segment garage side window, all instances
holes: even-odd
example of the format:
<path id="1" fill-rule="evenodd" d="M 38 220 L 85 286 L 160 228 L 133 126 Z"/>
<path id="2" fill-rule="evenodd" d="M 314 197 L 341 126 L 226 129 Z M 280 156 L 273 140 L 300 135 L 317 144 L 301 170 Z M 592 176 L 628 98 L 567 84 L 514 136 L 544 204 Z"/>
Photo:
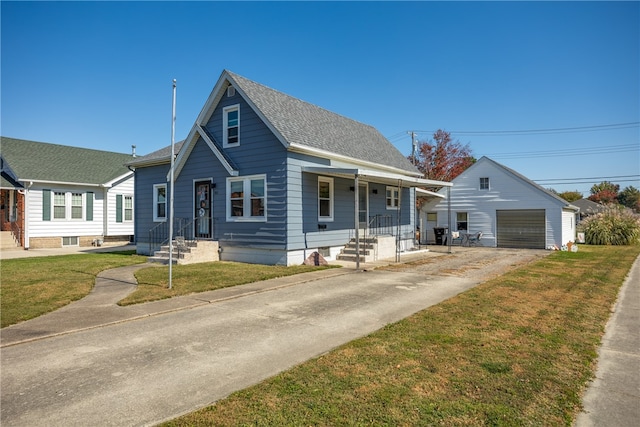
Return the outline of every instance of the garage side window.
<path id="1" fill-rule="evenodd" d="M 487 177 L 482 177 L 481 176 L 479 186 L 480 184 L 480 190 L 489 190 L 489 178 Z"/>
<path id="2" fill-rule="evenodd" d="M 456 223 L 457 231 L 464 231 L 468 230 L 468 213 L 466 212 L 457 212 L 456 215 Z"/>

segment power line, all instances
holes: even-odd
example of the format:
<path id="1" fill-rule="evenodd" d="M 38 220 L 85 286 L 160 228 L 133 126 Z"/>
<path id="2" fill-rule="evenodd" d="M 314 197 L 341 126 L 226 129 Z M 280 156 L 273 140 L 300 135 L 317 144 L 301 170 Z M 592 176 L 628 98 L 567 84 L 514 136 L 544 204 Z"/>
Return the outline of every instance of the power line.
<path id="1" fill-rule="evenodd" d="M 586 180 L 610 180 L 622 178 L 640 178 L 640 175 L 625 175 L 623 176 L 608 176 L 592 177 L 570 178 L 562 178 L 544 179 L 532 180 L 537 182 L 546 181 L 563 181 Z"/>
<path id="2" fill-rule="evenodd" d="M 537 151 L 501 153 L 484 154 L 487 156 L 495 159 L 500 158 L 516 159 L 517 158 L 551 157 L 574 156 L 579 156 L 601 154 L 609 154 L 625 152 L 636 152 L 640 151 L 640 144 L 623 144 L 621 145 L 604 146 L 594 147 L 583 147 L 570 149 L 554 150 Z"/>
<path id="3" fill-rule="evenodd" d="M 630 122 L 610 124 L 589 126 L 559 128 L 537 129 L 513 130 L 487 130 L 489 131 L 473 130 L 468 131 L 462 130 L 456 130 L 446 131 L 451 134 L 470 136 L 502 136 L 525 135 L 555 134 L 566 133 L 575 133 L 627 129 L 640 127 L 640 121 Z M 416 133 L 425 133 L 432 134 L 437 131 L 423 130 L 415 130 Z"/>

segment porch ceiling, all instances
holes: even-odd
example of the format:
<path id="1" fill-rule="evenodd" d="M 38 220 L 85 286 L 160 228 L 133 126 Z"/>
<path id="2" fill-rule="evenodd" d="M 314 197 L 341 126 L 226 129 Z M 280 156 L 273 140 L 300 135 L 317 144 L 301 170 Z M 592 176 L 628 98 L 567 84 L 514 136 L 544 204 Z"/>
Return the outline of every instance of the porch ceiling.
<path id="1" fill-rule="evenodd" d="M 453 184 L 449 182 L 431 180 L 399 174 L 389 173 L 367 169 L 355 168 L 317 167 L 308 166 L 302 168 L 302 172 L 304 172 L 349 179 L 353 179 L 357 176 L 363 181 L 380 183 L 393 186 L 398 186 L 399 182 L 402 187 L 440 187 L 451 187 Z"/>

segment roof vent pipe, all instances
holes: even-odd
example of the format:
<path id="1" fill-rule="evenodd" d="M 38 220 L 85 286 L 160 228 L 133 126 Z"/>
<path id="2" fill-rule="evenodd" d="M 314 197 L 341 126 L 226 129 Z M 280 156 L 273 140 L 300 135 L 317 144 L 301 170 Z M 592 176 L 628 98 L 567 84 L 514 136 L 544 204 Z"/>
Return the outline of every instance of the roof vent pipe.
<path id="1" fill-rule="evenodd" d="M 134 157 L 135 159 L 136 155 L 136 145 L 132 145 L 131 148 L 132 146 L 132 157 Z"/>

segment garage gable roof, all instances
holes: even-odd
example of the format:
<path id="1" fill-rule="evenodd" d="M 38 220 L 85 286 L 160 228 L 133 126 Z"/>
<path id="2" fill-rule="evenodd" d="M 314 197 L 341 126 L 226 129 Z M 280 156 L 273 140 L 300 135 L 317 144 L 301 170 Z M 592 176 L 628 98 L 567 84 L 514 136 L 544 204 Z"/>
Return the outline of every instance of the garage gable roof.
<path id="1" fill-rule="evenodd" d="M 480 165 L 485 162 L 487 162 L 498 168 L 503 170 L 517 179 L 533 187 L 547 196 L 555 200 L 565 208 L 572 210 L 579 211 L 579 208 L 570 204 L 565 200 L 531 180 L 516 171 L 493 160 L 485 156 L 483 156 L 475 163 L 467 169 L 467 171 Z M 455 185 L 456 179 L 453 180 Z M 461 175 L 465 174 L 465 170 Z"/>

